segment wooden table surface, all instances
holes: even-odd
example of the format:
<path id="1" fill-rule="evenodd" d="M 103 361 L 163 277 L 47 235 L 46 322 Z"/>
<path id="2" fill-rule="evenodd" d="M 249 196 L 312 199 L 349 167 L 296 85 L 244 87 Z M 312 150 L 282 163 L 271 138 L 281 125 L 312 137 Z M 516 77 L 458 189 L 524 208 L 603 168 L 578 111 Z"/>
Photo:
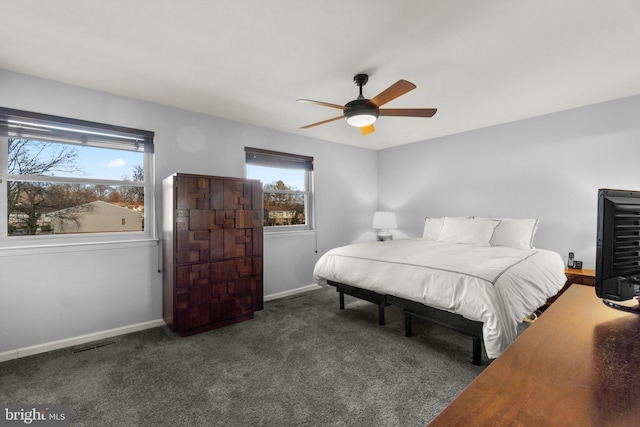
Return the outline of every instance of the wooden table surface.
<path id="1" fill-rule="evenodd" d="M 636 426 L 640 425 L 640 314 L 620 312 L 607 306 L 596 296 L 594 287 L 574 284 L 499 357 L 494 360 L 429 426 Z"/>

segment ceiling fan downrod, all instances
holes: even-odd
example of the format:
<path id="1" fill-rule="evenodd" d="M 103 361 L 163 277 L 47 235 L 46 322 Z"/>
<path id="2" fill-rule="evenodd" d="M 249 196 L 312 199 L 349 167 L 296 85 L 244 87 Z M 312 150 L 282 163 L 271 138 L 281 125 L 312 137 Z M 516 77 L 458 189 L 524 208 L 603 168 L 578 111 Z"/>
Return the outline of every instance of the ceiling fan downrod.
<path id="1" fill-rule="evenodd" d="M 363 90 L 362 88 L 368 81 L 368 75 L 366 74 L 358 74 L 354 76 L 354 80 L 355 84 L 359 87 L 359 95 L 358 99 L 360 99 L 364 98 L 363 94 Z"/>

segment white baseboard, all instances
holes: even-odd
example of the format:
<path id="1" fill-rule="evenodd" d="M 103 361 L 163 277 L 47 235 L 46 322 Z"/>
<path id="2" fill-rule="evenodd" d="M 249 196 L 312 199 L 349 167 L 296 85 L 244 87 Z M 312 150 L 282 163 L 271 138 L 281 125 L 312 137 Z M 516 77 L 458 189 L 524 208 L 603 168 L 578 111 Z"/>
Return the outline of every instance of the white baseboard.
<path id="1" fill-rule="evenodd" d="M 164 325 L 165 323 L 163 319 L 150 321 L 121 327 L 84 335 L 46 343 L 36 345 L 8 351 L 0 353 L 0 362 L 6 361 L 63 348 L 79 345 L 112 337 Z"/>
<path id="2" fill-rule="evenodd" d="M 266 301 L 273 300 L 286 297 L 300 293 L 319 289 L 321 285 L 315 284 L 309 285 L 294 289 L 264 296 L 263 300 Z"/>

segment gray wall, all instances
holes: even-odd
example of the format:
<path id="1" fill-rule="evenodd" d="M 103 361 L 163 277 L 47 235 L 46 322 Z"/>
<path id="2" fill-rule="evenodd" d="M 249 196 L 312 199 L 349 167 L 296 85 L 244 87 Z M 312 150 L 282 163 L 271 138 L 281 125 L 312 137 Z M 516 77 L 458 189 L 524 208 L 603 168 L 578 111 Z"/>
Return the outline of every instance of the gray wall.
<path id="1" fill-rule="evenodd" d="M 287 292 L 313 283 L 312 270 L 317 258 L 329 248 L 375 237 L 375 231 L 370 228 L 372 214 L 377 204 L 377 155 L 375 151 L 293 135 L 45 80 L 0 70 L 0 106 L 155 131 L 156 205 L 160 202 L 161 179 L 175 172 L 241 177 L 245 176 L 244 147 L 248 146 L 314 156 L 317 209 L 317 233 L 265 238 L 265 296 Z M 42 249 L 0 249 L 0 360 L 10 358 L 15 350 L 33 346 L 57 348 L 56 341 L 87 335 L 92 337 L 104 331 L 157 321 L 162 318 L 160 261 L 158 244 L 121 244 Z"/>
<path id="2" fill-rule="evenodd" d="M 536 247 L 558 251 L 566 261 L 568 251 L 576 252 L 576 259 L 584 261 L 584 268 L 594 268 L 598 188 L 614 188 L 640 190 L 640 95 L 609 102 L 379 151 L 378 160 L 379 208 L 398 212 L 399 229 L 395 233 L 397 237 L 416 237 L 421 235 L 424 216 L 485 216 L 541 219 L 535 242 Z"/>

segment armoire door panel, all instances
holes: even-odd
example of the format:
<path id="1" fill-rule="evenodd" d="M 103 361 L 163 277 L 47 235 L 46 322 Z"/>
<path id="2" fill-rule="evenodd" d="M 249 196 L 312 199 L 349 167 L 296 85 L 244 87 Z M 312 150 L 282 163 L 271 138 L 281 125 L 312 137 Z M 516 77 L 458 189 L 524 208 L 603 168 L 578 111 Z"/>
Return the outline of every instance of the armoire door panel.
<path id="1" fill-rule="evenodd" d="M 233 256 L 234 257 L 245 257 L 246 255 L 246 245 L 241 243 L 240 244 L 236 243 L 237 244 L 230 249 L 234 249 Z"/>
<path id="2" fill-rule="evenodd" d="M 233 228 L 225 228 L 224 231 L 224 259 L 232 259 L 237 256 L 236 239 L 236 230 Z"/>
<path id="3" fill-rule="evenodd" d="M 239 277 L 236 266 L 236 262 L 233 258 L 229 260 L 211 262 L 211 274 L 212 282 L 232 281 Z"/>
<path id="4" fill-rule="evenodd" d="M 194 232 L 190 232 L 190 250 L 192 254 L 190 258 L 191 262 L 208 262 L 210 258 L 210 231 L 196 231 Z"/>
<path id="5" fill-rule="evenodd" d="M 209 179 L 210 185 L 211 194 L 210 205 L 210 209 L 215 210 L 224 210 L 224 181 L 221 179 Z"/>
<path id="6" fill-rule="evenodd" d="M 221 227 L 219 228 L 224 228 L 225 223 L 226 219 L 224 215 L 224 210 L 215 210 L 214 213 L 216 226 Z"/>
<path id="7" fill-rule="evenodd" d="M 211 288 L 209 283 L 194 285 L 189 288 L 189 307 L 197 307 L 209 304 L 211 299 Z"/>
<path id="8" fill-rule="evenodd" d="M 244 258 L 240 258 L 236 259 L 236 269 L 238 278 L 250 278 L 253 274 L 253 263 L 251 258 L 246 257 Z"/>
<path id="9" fill-rule="evenodd" d="M 263 258 L 260 256 L 253 256 L 252 259 L 253 274 L 254 276 L 262 278 L 263 272 Z"/>
<path id="10" fill-rule="evenodd" d="M 178 309 L 175 316 L 174 321 L 175 330 L 186 330 L 192 328 L 193 326 L 191 311 L 188 307 L 184 309 Z"/>
<path id="11" fill-rule="evenodd" d="M 198 190 L 201 190 L 208 191 L 209 187 L 210 178 L 209 178 L 205 176 L 198 176 L 196 179 L 197 186 Z"/>
<path id="12" fill-rule="evenodd" d="M 262 227 L 263 223 L 262 224 L 263 200 L 263 184 L 259 181 L 253 181 L 250 186 L 250 190 L 252 194 L 251 199 L 252 197 L 251 209 L 257 212 L 260 216 L 260 222 L 256 226 Z"/>
<path id="13" fill-rule="evenodd" d="M 210 240 L 209 231 L 201 231 L 195 232 L 191 231 L 179 230 L 176 234 L 176 247 L 177 251 L 176 256 L 176 260 L 178 264 L 189 263 L 197 263 L 206 262 L 209 260 L 210 252 Z"/>
<path id="14" fill-rule="evenodd" d="M 205 306 L 195 307 L 177 311 L 177 320 L 178 328 L 185 330 L 201 326 L 206 325 L 210 322 L 210 306 Z"/>
<path id="15" fill-rule="evenodd" d="M 227 210 L 234 210 L 238 209 L 242 207 L 239 202 L 239 199 L 244 195 L 243 191 L 244 187 L 241 181 L 224 180 L 224 208 Z"/>
<path id="16" fill-rule="evenodd" d="M 251 282 L 251 290 L 253 298 L 252 300 L 253 306 L 254 311 L 258 311 L 263 309 L 263 297 L 262 299 L 263 291 L 263 279 L 258 277 L 252 277 Z"/>
<path id="17" fill-rule="evenodd" d="M 218 261 L 226 259 L 225 258 L 224 243 L 224 229 L 219 229 L 211 230 L 210 237 L 210 261 Z"/>
<path id="18" fill-rule="evenodd" d="M 247 244 L 247 243 L 251 244 L 252 240 L 252 229 L 250 228 L 242 228 L 240 229 L 236 229 L 236 231 L 235 236 L 236 234 L 235 240 L 236 244 Z"/>
<path id="19" fill-rule="evenodd" d="M 235 227 L 235 211 L 229 210 L 216 210 L 216 225 L 226 229 Z"/>
<path id="20" fill-rule="evenodd" d="M 197 256 L 194 261 L 192 254 L 190 247 L 191 247 L 190 231 L 180 229 L 175 232 L 176 240 L 175 244 L 176 248 L 175 253 L 176 261 L 178 264 L 182 264 L 192 262 L 198 262 Z"/>
<path id="21" fill-rule="evenodd" d="M 193 319 L 193 327 L 208 325 L 210 322 L 210 315 L 211 307 L 208 305 L 198 307 L 192 311 Z"/>
<path id="22" fill-rule="evenodd" d="M 176 290 L 176 308 L 179 310 L 183 309 L 187 309 L 189 306 L 189 289 L 187 288 L 179 288 L 177 289 Z"/>
<path id="23" fill-rule="evenodd" d="M 249 228 L 253 227 L 253 211 L 249 210 L 236 210 L 236 219 L 235 228 Z"/>
<path id="24" fill-rule="evenodd" d="M 207 210 L 210 205 L 210 198 L 208 193 L 199 193 L 196 198 L 196 209 L 201 210 Z"/>
<path id="25" fill-rule="evenodd" d="M 189 230 L 208 230 L 218 228 L 215 223 L 215 218 L 214 211 L 210 210 L 198 209 L 191 209 L 189 212 Z"/>
<path id="26" fill-rule="evenodd" d="M 195 285 L 209 284 L 211 279 L 210 272 L 211 274 L 210 263 L 191 263 L 193 264 L 180 265 L 176 267 L 176 279 L 180 284 L 180 288 L 189 288 Z"/>
<path id="27" fill-rule="evenodd" d="M 211 303 L 218 303 L 218 302 L 231 300 L 235 298 L 235 286 L 234 282 L 217 282 L 210 285 L 211 292 Z"/>
<path id="28" fill-rule="evenodd" d="M 190 230 L 190 238 L 193 243 L 197 245 L 209 245 L 210 231 L 211 230 Z"/>
<path id="29" fill-rule="evenodd" d="M 219 303 L 210 305 L 212 314 L 211 319 L 212 322 L 219 322 L 236 317 L 235 300 L 231 299 L 231 300 L 222 301 Z"/>
<path id="30" fill-rule="evenodd" d="M 258 257 L 262 257 L 263 253 L 263 231 L 262 227 L 252 229 L 252 256 Z"/>
<path id="31" fill-rule="evenodd" d="M 190 196 L 196 188 L 196 181 L 191 179 L 182 179 L 176 181 L 175 186 L 174 197 L 176 205 L 177 210 L 194 208 L 196 204 L 190 205 Z"/>
<path id="32" fill-rule="evenodd" d="M 235 298 L 239 298 L 252 295 L 251 277 L 239 279 L 235 282 Z"/>
<path id="33" fill-rule="evenodd" d="M 253 308 L 252 295 L 247 295 L 249 296 L 240 297 L 235 300 L 236 304 L 235 309 L 237 315 L 242 315 L 253 312 Z"/>
<path id="34" fill-rule="evenodd" d="M 186 330 L 200 326 L 207 325 L 210 321 L 209 313 L 211 308 L 207 306 L 205 307 L 189 308 L 185 310 L 178 310 L 176 314 L 176 322 L 183 327 L 181 328 Z"/>

